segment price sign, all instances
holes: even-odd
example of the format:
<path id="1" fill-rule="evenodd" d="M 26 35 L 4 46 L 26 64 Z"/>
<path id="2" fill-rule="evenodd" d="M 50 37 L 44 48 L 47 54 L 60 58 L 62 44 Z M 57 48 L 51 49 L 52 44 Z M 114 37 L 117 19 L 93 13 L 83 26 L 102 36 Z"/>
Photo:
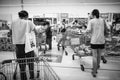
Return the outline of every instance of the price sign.
<path id="1" fill-rule="evenodd" d="M 9 30 L 0 30 L 0 39 L 2 37 L 3 38 L 4 37 L 8 37 L 8 34 Z"/>

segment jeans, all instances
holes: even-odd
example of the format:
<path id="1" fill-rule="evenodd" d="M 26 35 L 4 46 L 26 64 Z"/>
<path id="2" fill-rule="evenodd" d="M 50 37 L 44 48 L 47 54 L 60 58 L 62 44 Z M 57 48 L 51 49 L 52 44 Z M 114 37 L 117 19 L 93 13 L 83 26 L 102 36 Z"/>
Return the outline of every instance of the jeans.
<path id="1" fill-rule="evenodd" d="M 31 79 L 34 78 L 34 59 L 26 59 L 28 60 L 24 59 L 20 59 L 22 60 L 18 60 L 19 65 L 20 69 L 21 80 L 27 80 L 26 71 L 26 63 L 28 65 L 29 69 L 30 77 Z M 22 58 L 27 58 L 34 57 L 34 51 L 28 52 L 30 53 L 25 53 L 25 44 L 17 44 L 16 47 L 16 55 L 17 59 Z"/>

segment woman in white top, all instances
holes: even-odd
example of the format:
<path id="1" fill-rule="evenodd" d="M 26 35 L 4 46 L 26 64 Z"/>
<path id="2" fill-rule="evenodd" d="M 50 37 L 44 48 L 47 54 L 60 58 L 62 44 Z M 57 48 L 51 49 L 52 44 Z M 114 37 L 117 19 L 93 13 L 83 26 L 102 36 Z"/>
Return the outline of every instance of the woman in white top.
<path id="1" fill-rule="evenodd" d="M 86 30 L 86 32 L 91 32 L 91 43 L 90 41 L 93 55 L 93 69 L 92 73 L 93 77 L 96 77 L 97 70 L 100 66 L 100 63 L 101 55 L 104 49 L 105 43 L 104 29 L 104 25 L 105 23 L 103 19 L 99 17 L 99 11 L 96 9 L 95 8 L 92 12 L 92 15 L 93 19 L 92 19 L 88 22 L 88 26 Z"/>

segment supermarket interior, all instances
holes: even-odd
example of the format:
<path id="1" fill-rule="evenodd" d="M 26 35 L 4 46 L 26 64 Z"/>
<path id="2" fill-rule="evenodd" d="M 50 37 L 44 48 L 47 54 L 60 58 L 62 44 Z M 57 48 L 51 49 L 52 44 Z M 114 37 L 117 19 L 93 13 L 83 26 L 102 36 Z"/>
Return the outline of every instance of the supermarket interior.
<path id="1" fill-rule="evenodd" d="M 120 0 L 0 0 L 0 80 L 120 80 Z M 104 46 L 104 49 L 93 48 L 93 47 L 98 47 L 97 43 L 92 43 L 92 40 L 96 42 L 102 40 L 98 35 L 100 33 L 100 35 L 105 34 L 103 43 L 99 43 Z M 97 18 L 96 11 L 94 14 L 93 10 L 98 10 L 100 19 L 98 22 L 96 21 L 97 26 L 94 30 L 93 25 L 95 21 L 92 23 L 92 21 Z M 102 34 L 102 28 L 97 27 L 98 26 L 101 27 L 99 23 L 100 20 L 103 20 L 104 22 L 102 27 L 106 24 L 107 30 L 105 26 Z M 23 30 L 29 27 L 30 22 L 30 28 L 31 32 L 27 34 L 27 30 Z M 95 65 L 95 55 L 94 50 L 98 50 L 96 52 L 97 56 L 96 60 L 97 60 Z M 91 27 L 91 32 L 87 33 L 88 26 L 92 26 Z M 92 39 L 96 31 L 97 37 L 99 39 Z M 100 54 L 100 63 L 99 65 L 98 56 Z M 25 53 L 23 58 L 19 56 L 23 56 L 22 52 Z M 29 48 L 27 52 L 26 43 Z M 94 74 L 94 70 L 96 70 L 96 66 L 97 64 L 97 70 Z M 29 38 L 27 40 L 26 34 Z M 25 19 L 27 14 L 27 20 Z M 101 49 L 102 53 L 99 53 Z M 22 42 L 22 37 L 24 41 Z M 34 56 L 31 54 L 34 53 Z M 95 29 L 99 29 L 95 31 Z M 91 25 L 90 24 L 91 21 Z"/>

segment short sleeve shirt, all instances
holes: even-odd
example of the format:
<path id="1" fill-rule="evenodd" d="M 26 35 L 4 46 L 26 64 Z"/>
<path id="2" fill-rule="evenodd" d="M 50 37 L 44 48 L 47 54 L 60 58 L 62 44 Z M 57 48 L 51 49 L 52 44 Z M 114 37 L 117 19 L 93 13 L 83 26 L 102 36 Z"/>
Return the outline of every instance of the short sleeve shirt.
<path id="1" fill-rule="evenodd" d="M 97 19 L 96 17 L 95 19 L 91 19 L 88 24 L 87 30 L 91 32 L 91 44 L 104 44 L 105 43 L 104 30 L 104 20 L 101 18 Z"/>
<path id="2" fill-rule="evenodd" d="M 12 38 L 13 44 L 25 44 L 25 37 L 26 29 L 28 29 L 29 32 L 33 30 L 35 27 L 35 26 L 32 22 L 32 21 L 20 19 L 16 19 L 18 20 L 13 21 L 11 25 L 12 31 Z M 28 26 L 29 27 L 27 27 L 27 26 Z"/>

